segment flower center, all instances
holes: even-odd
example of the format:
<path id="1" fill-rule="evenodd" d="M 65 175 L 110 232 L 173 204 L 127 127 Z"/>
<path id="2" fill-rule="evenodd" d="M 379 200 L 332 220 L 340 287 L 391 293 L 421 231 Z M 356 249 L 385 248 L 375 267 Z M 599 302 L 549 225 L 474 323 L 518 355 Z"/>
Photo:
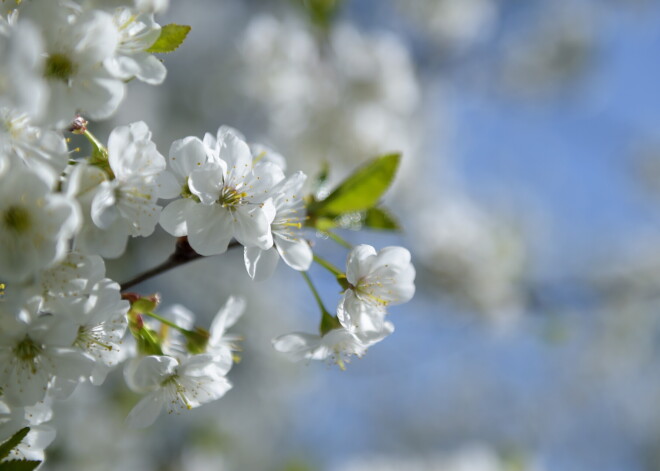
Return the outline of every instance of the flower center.
<path id="1" fill-rule="evenodd" d="M 17 359 L 28 366 L 33 374 L 35 374 L 37 369 L 36 360 L 43 351 L 42 347 L 34 342 L 30 337 L 26 336 L 24 340 L 17 344 L 13 352 Z"/>
<path id="2" fill-rule="evenodd" d="M 224 207 L 229 209 L 234 208 L 242 203 L 243 198 L 249 195 L 245 192 L 240 192 L 236 189 L 232 187 L 224 187 L 219 197 L 217 203 Z"/>
<path id="3" fill-rule="evenodd" d="M 94 328 L 90 328 L 86 326 L 80 326 L 78 330 L 78 334 L 73 344 L 81 348 L 90 350 L 93 348 L 97 348 L 104 349 L 110 351 L 114 350 L 112 346 L 106 343 L 104 343 Z"/>
<path id="4" fill-rule="evenodd" d="M 363 278 L 358 281 L 357 286 L 352 287 L 355 293 L 363 300 L 379 306 L 387 306 L 390 302 L 378 295 L 383 291 L 384 287 L 383 283 L 377 279 L 374 280 Z"/>
<path id="5" fill-rule="evenodd" d="M 186 390 L 184 386 L 180 383 L 178 374 L 173 374 L 165 379 L 161 384 L 162 387 L 169 392 L 170 395 L 173 396 L 170 402 L 170 412 L 174 411 L 174 408 L 172 406 L 178 403 L 185 407 L 185 408 L 189 410 L 193 407 L 186 396 Z"/>
<path id="6" fill-rule="evenodd" d="M 24 233 L 32 226 L 31 216 L 28 210 L 23 207 L 14 205 L 9 207 L 3 214 L 2 220 L 6 228 L 17 233 Z"/>
<path id="7" fill-rule="evenodd" d="M 48 79 L 58 80 L 66 82 L 76 73 L 76 66 L 65 54 L 52 54 L 47 58 L 44 73 L 44 77 Z"/>

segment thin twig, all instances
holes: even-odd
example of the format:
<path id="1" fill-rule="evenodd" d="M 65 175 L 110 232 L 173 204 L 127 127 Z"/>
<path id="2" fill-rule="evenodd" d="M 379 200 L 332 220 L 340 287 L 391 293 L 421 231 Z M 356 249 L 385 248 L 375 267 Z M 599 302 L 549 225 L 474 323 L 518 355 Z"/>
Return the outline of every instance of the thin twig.
<path id="1" fill-rule="evenodd" d="M 199 254 L 190 246 L 186 237 L 180 237 L 177 240 L 174 252 L 169 256 L 169 258 L 160 264 L 138 275 L 132 279 L 120 285 L 122 292 L 144 281 L 157 276 L 172 269 L 203 257 L 205 256 Z M 228 249 L 241 245 L 237 241 L 233 241 L 229 244 Z"/>

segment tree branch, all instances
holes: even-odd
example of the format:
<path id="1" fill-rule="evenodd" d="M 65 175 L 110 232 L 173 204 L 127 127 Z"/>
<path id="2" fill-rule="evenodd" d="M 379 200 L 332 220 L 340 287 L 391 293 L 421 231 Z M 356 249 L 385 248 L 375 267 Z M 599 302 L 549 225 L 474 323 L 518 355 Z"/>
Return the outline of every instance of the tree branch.
<path id="1" fill-rule="evenodd" d="M 177 238 L 174 252 L 162 263 L 138 275 L 132 279 L 120 285 L 121 291 L 124 291 L 151 278 L 155 277 L 172 269 L 203 257 L 205 257 L 197 253 L 189 244 L 186 236 Z M 233 241 L 229 244 L 228 249 L 241 245 L 237 241 Z"/>

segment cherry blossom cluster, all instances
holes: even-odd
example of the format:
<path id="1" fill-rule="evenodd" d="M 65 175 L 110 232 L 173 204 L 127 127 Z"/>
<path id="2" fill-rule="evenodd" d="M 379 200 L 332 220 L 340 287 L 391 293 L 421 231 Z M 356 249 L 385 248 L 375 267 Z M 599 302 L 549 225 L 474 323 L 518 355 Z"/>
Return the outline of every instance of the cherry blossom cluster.
<path id="1" fill-rule="evenodd" d="M 152 424 L 163 410 L 176 413 L 221 398 L 232 386 L 227 376 L 234 363 L 240 337 L 227 332 L 243 314 L 247 301 L 232 295 L 207 328 L 195 325 L 194 315 L 178 303 L 162 310 L 159 295 L 135 293 L 106 276 L 105 259 L 122 257 L 131 238 L 152 236 L 158 224 L 176 240 L 173 260 L 180 264 L 205 256 L 219 255 L 234 247 L 242 247 L 246 271 L 253 280 L 269 279 L 281 258 L 287 266 L 302 273 L 322 311 L 319 334 L 290 333 L 273 340 L 275 349 L 297 359 L 335 361 L 342 369 L 350 356 L 359 356 L 394 330 L 386 316 L 386 306 L 408 301 L 413 297 L 415 272 L 407 249 L 391 246 L 378 251 L 367 244 L 351 248 L 344 271 L 314 255 L 306 229 L 320 230 L 343 211 L 305 194 L 306 175 L 300 171 L 287 174 L 285 158 L 264 146 L 249 143 L 237 130 L 224 126 L 202 137 L 190 136 L 172 142 L 166 159 L 157 148 L 148 125 L 141 121 L 116 127 L 104 141 L 94 135 L 86 118 L 99 120 L 110 117 L 123 101 L 127 82 L 134 78 L 155 86 L 165 79 L 166 67 L 153 53 L 173 51 L 184 38 L 176 37 L 182 26 L 158 24 L 153 16 L 167 8 L 167 1 L 137 0 L 131 5 L 115 1 L 26 0 L 19 5 L 4 3 L 0 25 L 0 444 L 26 426 L 31 430 L 10 457 L 43 461 L 43 451 L 55 434 L 45 423 L 51 418 L 51 401 L 69 397 L 81 382 L 101 386 L 112 369 L 122 364 L 127 387 L 142 396 L 128 416 L 127 423 L 138 428 Z M 343 288 L 335 314 L 327 311 L 306 271 L 315 260 L 330 271 Z M 90 152 L 71 152 L 67 133 L 82 135 L 89 141 Z M 359 210 L 370 210 L 373 202 L 357 204 Z"/>

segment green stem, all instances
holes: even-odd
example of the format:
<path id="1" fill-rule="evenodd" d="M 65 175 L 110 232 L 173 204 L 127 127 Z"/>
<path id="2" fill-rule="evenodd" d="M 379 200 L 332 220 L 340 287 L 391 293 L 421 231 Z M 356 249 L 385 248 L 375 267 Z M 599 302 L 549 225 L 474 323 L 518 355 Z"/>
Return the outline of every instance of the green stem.
<path id="1" fill-rule="evenodd" d="M 340 245 L 347 249 L 351 250 L 353 249 L 353 245 L 348 242 L 337 234 L 330 231 L 328 231 L 323 233 L 327 235 L 327 236 Z"/>
<path id="2" fill-rule="evenodd" d="M 107 155 L 107 151 L 104 146 L 91 132 L 86 129 L 83 133 L 83 134 L 90 142 L 95 148 L 97 151 L 105 155 Z"/>
<path id="3" fill-rule="evenodd" d="M 337 277 L 342 276 L 345 274 L 343 272 L 329 262 L 320 257 L 316 255 L 315 254 L 313 258 L 316 263 L 317 263 L 325 268 L 336 276 Z"/>
<path id="4" fill-rule="evenodd" d="M 307 284 L 312 292 L 313 295 L 322 314 L 323 315 L 330 315 L 326 308 L 325 308 L 318 292 L 306 272 L 302 271 L 301 273 Z"/>
<path id="5" fill-rule="evenodd" d="M 194 333 L 179 326 L 173 322 L 159 315 L 152 312 L 143 312 L 142 314 L 153 318 L 164 324 L 169 326 L 185 334 L 192 334 Z"/>

